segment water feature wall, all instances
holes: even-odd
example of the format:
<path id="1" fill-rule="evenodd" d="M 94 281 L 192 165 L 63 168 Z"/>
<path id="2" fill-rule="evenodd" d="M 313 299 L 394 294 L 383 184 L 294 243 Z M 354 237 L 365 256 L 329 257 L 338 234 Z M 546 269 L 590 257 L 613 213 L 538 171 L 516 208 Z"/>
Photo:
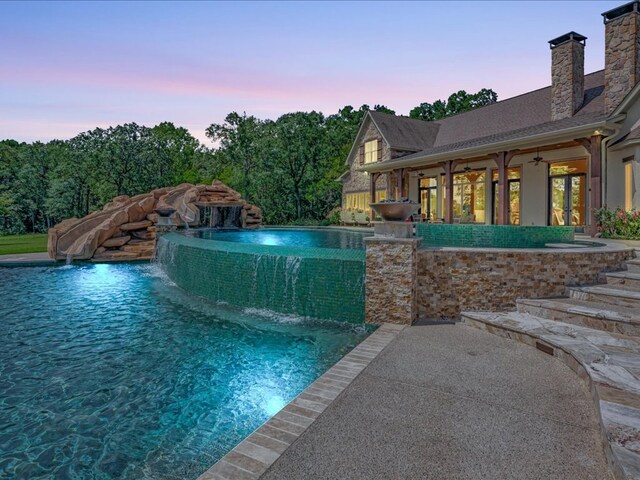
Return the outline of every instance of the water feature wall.
<path id="1" fill-rule="evenodd" d="M 191 294 L 241 307 L 263 309 L 285 314 L 358 323 L 364 322 L 364 251 L 322 248 L 273 246 L 206 240 L 171 233 L 161 236 L 158 241 L 156 259 L 171 280 Z"/>

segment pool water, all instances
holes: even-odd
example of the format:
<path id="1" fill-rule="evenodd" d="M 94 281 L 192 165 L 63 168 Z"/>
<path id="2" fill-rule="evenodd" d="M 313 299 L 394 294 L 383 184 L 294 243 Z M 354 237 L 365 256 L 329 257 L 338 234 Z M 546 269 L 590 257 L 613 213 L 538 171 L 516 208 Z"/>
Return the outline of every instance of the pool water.
<path id="1" fill-rule="evenodd" d="M 0 407 L 0 478 L 25 479 L 194 479 L 282 407 L 369 334 L 362 326 L 309 320 L 258 311 L 223 308 L 188 295 L 166 279 L 155 265 L 113 264 L 58 267 L 0 268 Z"/>
<path id="2" fill-rule="evenodd" d="M 228 231 L 212 229 L 196 229 L 181 231 L 186 235 L 206 239 L 233 242 L 258 244 L 262 245 L 308 247 L 356 250 L 364 250 L 364 237 L 372 236 L 372 232 L 364 232 L 341 229 L 305 229 L 268 228 L 257 230 L 240 230 Z"/>

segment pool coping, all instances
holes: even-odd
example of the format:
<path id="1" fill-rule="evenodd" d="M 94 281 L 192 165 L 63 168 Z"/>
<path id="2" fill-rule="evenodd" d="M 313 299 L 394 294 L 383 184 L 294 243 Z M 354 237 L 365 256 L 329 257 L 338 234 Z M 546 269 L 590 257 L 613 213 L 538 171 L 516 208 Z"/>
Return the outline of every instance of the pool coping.
<path id="1" fill-rule="evenodd" d="M 384 349 L 406 326 L 384 323 L 376 330 L 298 395 L 281 410 L 230 451 L 200 476 L 196 480 L 248 480 L 257 479 L 269 469 L 279 458 L 313 423 L 324 411 Z"/>

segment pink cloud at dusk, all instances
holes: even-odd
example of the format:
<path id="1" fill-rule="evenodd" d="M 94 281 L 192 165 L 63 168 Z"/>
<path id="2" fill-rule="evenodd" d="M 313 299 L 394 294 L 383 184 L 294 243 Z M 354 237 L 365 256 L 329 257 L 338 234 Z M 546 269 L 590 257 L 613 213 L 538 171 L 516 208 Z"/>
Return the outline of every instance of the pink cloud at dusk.
<path id="1" fill-rule="evenodd" d="M 118 3 L 110 4 L 85 2 L 44 4 L 0 3 L 0 43 L 12 46 L 0 51 L 0 137 L 25 140 L 69 138 L 83 130 L 129 122 L 153 125 L 167 120 L 189 128 L 195 136 L 206 142 L 203 131 L 212 122 L 221 122 L 229 111 L 245 112 L 264 118 L 273 118 L 290 111 L 317 110 L 329 115 L 345 105 L 384 104 L 403 114 L 421 102 L 444 98 L 458 90 L 476 91 L 482 88 L 493 88 L 502 100 L 550 84 L 548 40 L 573 28 L 588 36 L 586 71 L 603 68 L 603 25 L 599 14 L 619 2 L 583 2 L 578 10 L 573 2 L 474 2 L 462 3 L 358 2 L 209 3 L 201 2 Z M 530 22 L 514 21 L 526 17 Z"/>

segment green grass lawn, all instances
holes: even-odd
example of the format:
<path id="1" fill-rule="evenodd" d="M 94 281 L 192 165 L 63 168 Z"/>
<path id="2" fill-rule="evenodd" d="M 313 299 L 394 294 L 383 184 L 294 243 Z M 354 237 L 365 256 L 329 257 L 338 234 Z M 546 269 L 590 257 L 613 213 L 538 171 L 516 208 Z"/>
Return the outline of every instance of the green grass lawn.
<path id="1" fill-rule="evenodd" d="M 47 234 L 26 234 L 24 235 L 18 235 L 0 236 L 0 255 L 42 252 L 47 252 Z"/>

